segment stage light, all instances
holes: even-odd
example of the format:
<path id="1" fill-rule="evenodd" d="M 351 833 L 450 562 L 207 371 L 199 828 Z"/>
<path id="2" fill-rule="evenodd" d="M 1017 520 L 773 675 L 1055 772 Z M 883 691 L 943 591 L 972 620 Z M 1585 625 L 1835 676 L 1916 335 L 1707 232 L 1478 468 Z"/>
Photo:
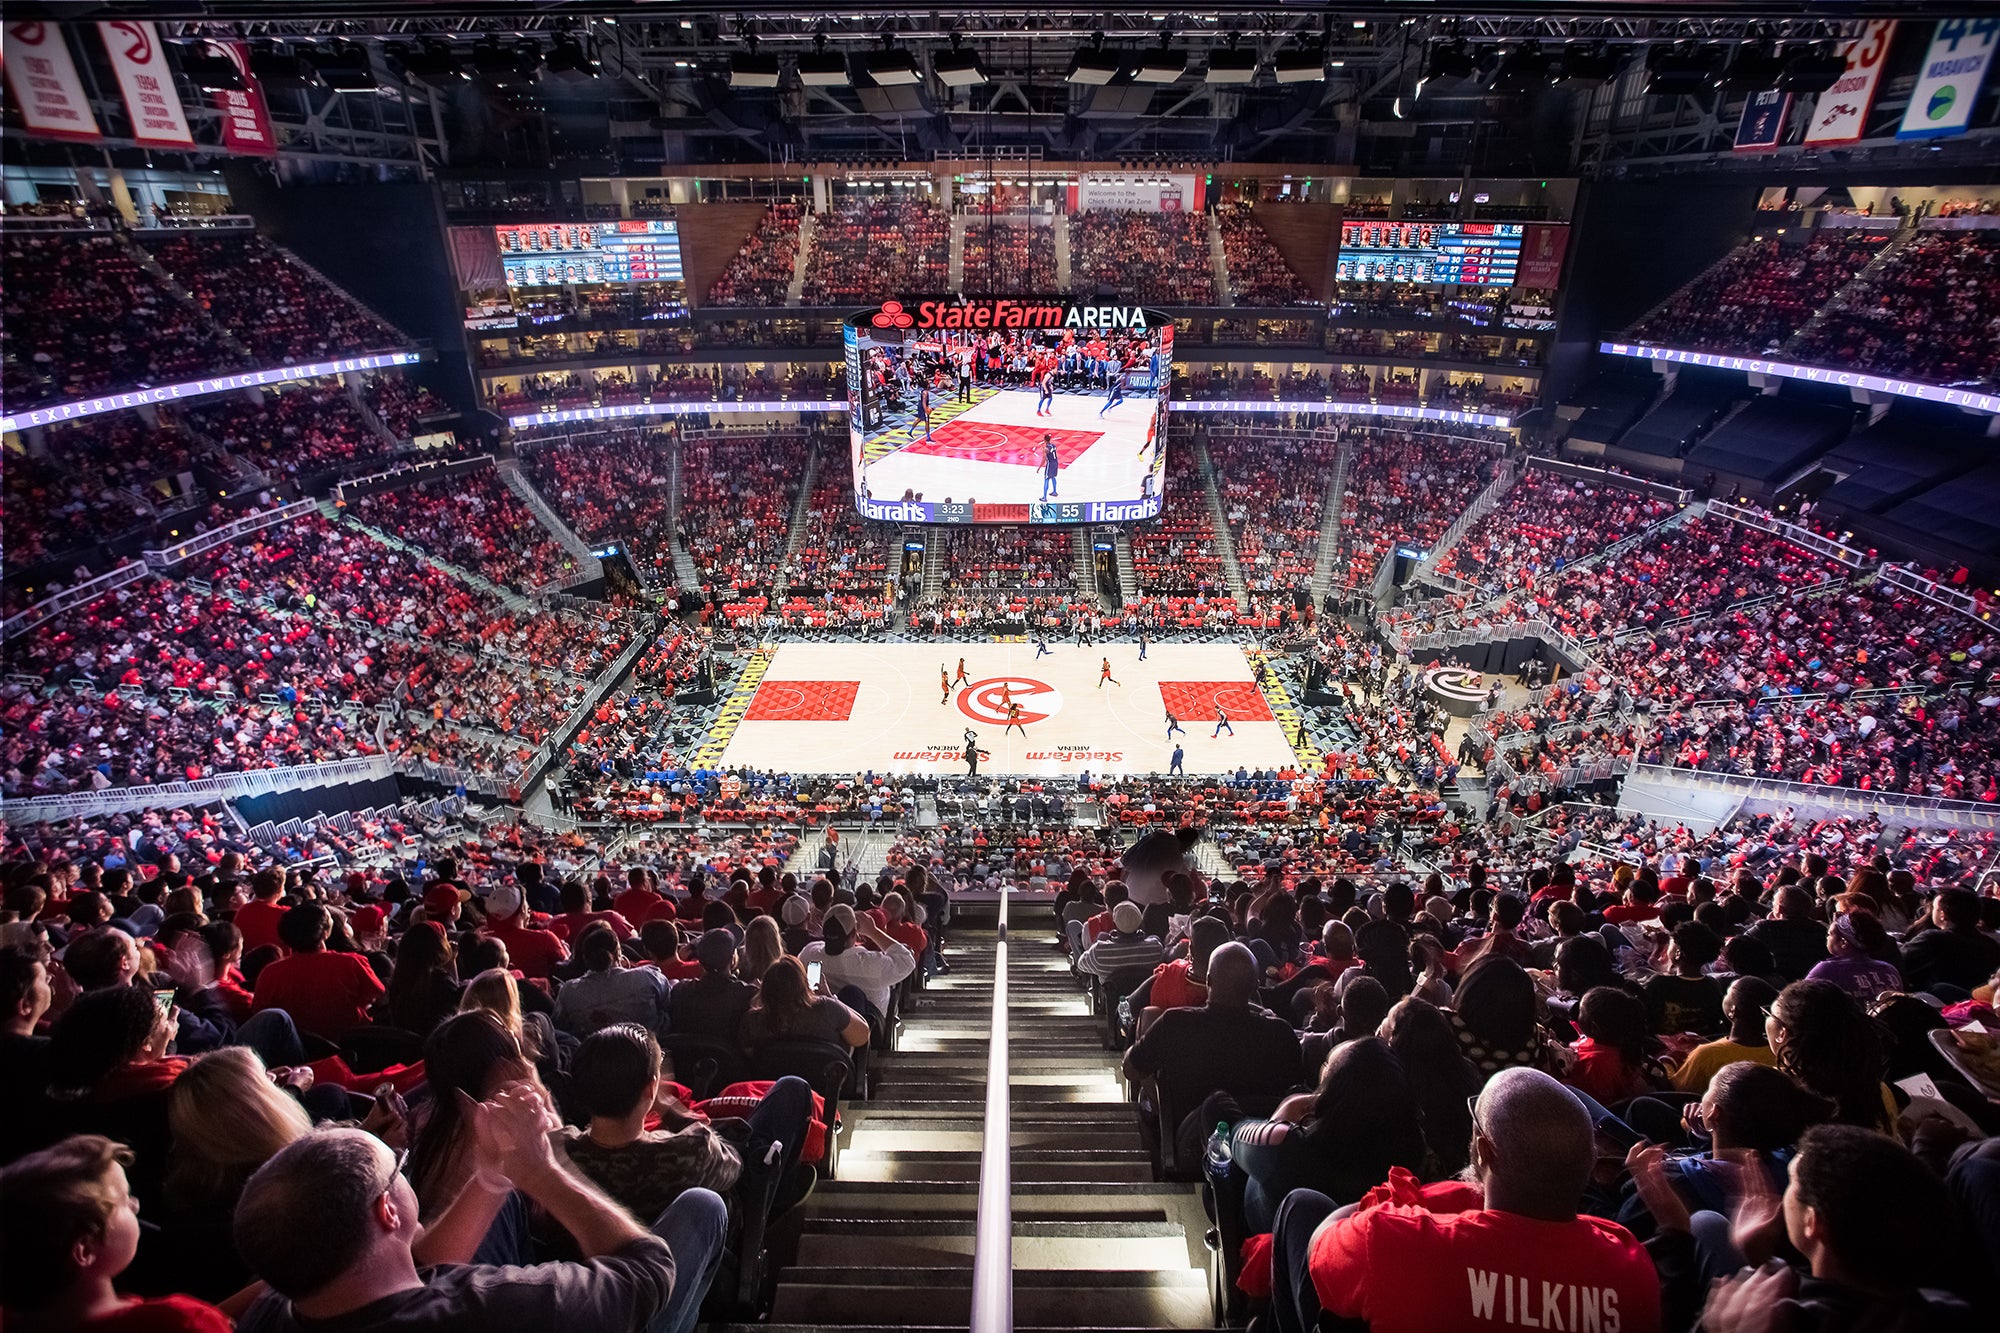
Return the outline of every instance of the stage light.
<path id="1" fill-rule="evenodd" d="M 470 76 L 448 42 L 432 39 L 418 46 L 407 43 L 392 43 L 385 50 L 406 80 L 434 87 L 443 87 L 466 80 Z"/>
<path id="2" fill-rule="evenodd" d="M 801 84 L 808 87 L 836 87 L 849 86 L 850 80 L 846 58 L 840 54 L 828 51 L 825 33 L 819 33 L 815 39 L 815 49 L 811 52 L 803 54 L 798 58 L 798 71 Z"/>
<path id="3" fill-rule="evenodd" d="M 753 50 L 732 53 L 729 66 L 729 85 L 734 88 L 753 88 L 762 89 L 775 88 L 779 81 L 778 61 L 775 56 L 762 54 Z"/>
<path id="4" fill-rule="evenodd" d="M 1738 48 L 1719 77 L 1719 85 L 1724 91 L 1739 92 L 1761 91 L 1776 87 L 1786 64 L 1768 44 L 1754 43 Z"/>
<path id="5" fill-rule="evenodd" d="M 325 86 L 337 92 L 368 92 L 376 89 L 377 81 L 366 49 L 349 41 L 337 40 L 330 47 L 313 49 L 307 56 Z"/>
<path id="6" fill-rule="evenodd" d="M 1074 54 L 1066 80 L 1072 83 L 1099 86 L 1107 84 L 1118 74 L 1120 63 L 1116 56 L 1103 48 L 1103 32 L 1094 33 L 1092 46 L 1080 49 Z"/>
<path id="7" fill-rule="evenodd" d="M 529 41 L 513 45 L 504 45 L 493 35 L 475 44 L 470 53 L 471 64 L 479 79 L 490 84 L 505 86 L 521 86 L 529 84 L 539 60 L 539 48 Z"/>
<path id="8" fill-rule="evenodd" d="M 1819 93 L 1827 91 L 1845 75 L 1846 60 L 1834 46 L 1826 44 L 1797 52 L 1786 57 L 1777 88 L 1789 93 Z"/>
<path id="9" fill-rule="evenodd" d="M 1725 48 L 1682 43 L 1671 47 L 1656 47 L 1648 55 L 1646 92 L 1651 95 L 1666 96 L 1692 95 L 1712 87 L 1726 58 Z"/>
<path id="10" fill-rule="evenodd" d="M 865 56 L 864 66 L 871 79 L 880 87 L 918 85 L 922 77 L 913 57 L 908 51 L 885 45 L 885 49 Z M 885 37 L 885 43 L 892 39 Z"/>
<path id="11" fill-rule="evenodd" d="M 1530 92 L 1548 85 L 1554 80 L 1554 59 L 1534 42 L 1522 47 L 1501 52 L 1493 66 L 1488 83 L 1489 90 L 1497 94 L 1517 94 Z"/>
<path id="12" fill-rule="evenodd" d="M 1478 71 L 1477 60 L 1463 41 L 1433 45 L 1428 56 L 1423 75 L 1424 82 L 1439 79 L 1464 79 L 1473 77 Z"/>
<path id="13" fill-rule="evenodd" d="M 1187 65 L 1187 53 L 1164 44 L 1146 51 L 1140 58 L 1134 73 L 1135 82 L 1166 85 L 1175 82 L 1185 73 Z"/>
<path id="14" fill-rule="evenodd" d="M 598 62 L 574 35 L 562 34 L 554 39 L 545 58 L 546 69 L 550 76 L 564 82 L 586 82 L 598 76 Z"/>
<path id="15" fill-rule="evenodd" d="M 1258 63 L 1255 49 L 1243 49 L 1237 45 L 1237 37 L 1231 36 L 1229 47 L 1213 49 L 1209 54 L 1205 82 L 1212 85 L 1223 84 L 1247 84 L 1254 81 Z"/>
<path id="16" fill-rule="evenodd" d="M 182 72 L 196 88 L 209 91 L 240 91 L 245 87 L 242 72 L 233 60 L 209 50 L 206 42 L 182 47 L 180 64 Z"/>
<path id="17" fill-rule="evenodd" d="M 1577 82 L 1601 86 L 1610 82 L 1615 78 L 1623 61 L 1623 53 L 1618 49 L 1602 43 L 1572 42 L 1565 45 L 1560 58 L 1561 77 Z"/>
<path id="18" fill-rule="evenodd" d="M 296 91 L 323 86 L 317 70 L 295 50 L 273 43 L 253 43 L 249 60 L 251 72 L 267 90 Z"/>
<path id="19" fill-rule="evenodd" d="M 1324 47 L 1304 44 L 1285 48 L 1274 57 L 1273 65 L 1274 79 L 1280 84 L 1315 82 L 1324 79 L 1327 66 Z M 1343 62 L 1333 61 L 1336 67 Z"/>
<path id="20" fill-rule="evenodd" d="M 950 87 L 974 86 L 988 82 L 988 77 L 976 52 L 962 47 L 960 37 L 954 33 L 951 49 L 935 54 L 932 61 L 933 70 L 940 82 Z"/>

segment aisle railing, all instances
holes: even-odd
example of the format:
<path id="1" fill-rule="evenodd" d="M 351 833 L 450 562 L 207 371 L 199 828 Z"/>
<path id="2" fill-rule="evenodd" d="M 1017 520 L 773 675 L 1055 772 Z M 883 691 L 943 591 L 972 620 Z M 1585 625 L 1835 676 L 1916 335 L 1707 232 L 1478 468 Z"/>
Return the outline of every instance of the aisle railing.
<path id="1" fill-rule="evenodd" d="M 1008 893 L 999 897 L 994 962 L 994 978 L 980 1175 L 974 1239 L 974 1263 L 970 1333 L 1011 1333 L 1013 1326 L 1010 1111 L 1008 1068 Z"/>

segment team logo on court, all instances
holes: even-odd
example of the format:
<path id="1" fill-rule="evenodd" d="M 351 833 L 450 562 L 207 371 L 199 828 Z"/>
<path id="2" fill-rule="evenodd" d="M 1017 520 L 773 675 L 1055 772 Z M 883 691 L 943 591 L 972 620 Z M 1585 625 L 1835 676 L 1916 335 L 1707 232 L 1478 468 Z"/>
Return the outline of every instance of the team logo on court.
<path id="1" fill-rule="evenodd" d="M 1004 726 L 1008 721 L 1006 704 L 1009 697 L 1022 707 L 1018 721 L 1025 725 L 1042 721 L 1060 711 L 1063 701 L 1061 693 L 1053 686 L 1033 678 L 1008 676 L 989 678 L 969 684 L 958 693 L 959 710 L 972 720 L 994 726 Z"/>
<path id="2" fill-rule="evenodd" d="M 1427 673 L 1431 688 L 1441 695 L 1459 700 L 1483 701 L 1486 693 L 1487 683 L 1484 674 L 1462 667 L 1450 666 L 1435 669 Z"/>

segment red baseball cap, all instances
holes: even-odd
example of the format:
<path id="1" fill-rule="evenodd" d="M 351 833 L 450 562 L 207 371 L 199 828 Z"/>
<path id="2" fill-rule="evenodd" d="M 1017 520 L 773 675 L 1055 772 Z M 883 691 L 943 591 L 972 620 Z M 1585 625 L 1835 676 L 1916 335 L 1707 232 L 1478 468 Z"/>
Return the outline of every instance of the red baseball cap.
<path id="1" fill-rule="evenodd" d="M 381 907 L 373 905 L 366 905 L 353 911 L 349 917 L 349 924 L 356 933 L 373 934 L 382 930 L 387 916 Z"/>
<path id="2" fill-rule="evenodd" d="M 423 904 L 428 914 L 434 919 L 447 918 L 468 895 L 454 885 L 446 883 L 438 883 L 426 890 L 423 897 Z"/>

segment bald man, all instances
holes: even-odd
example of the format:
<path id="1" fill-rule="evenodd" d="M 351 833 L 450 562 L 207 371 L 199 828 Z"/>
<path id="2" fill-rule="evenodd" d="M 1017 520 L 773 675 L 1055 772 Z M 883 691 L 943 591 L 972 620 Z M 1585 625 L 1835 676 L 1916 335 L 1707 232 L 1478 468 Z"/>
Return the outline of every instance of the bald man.
<path id="1" fill-rule="evenodd" d="M 1200 1007 L 1168 1009 L 1126 1053 L 1122 1069 L 1127 1080 L 1143 1084 L 1140 1097 L 1142 1134 L 1150 1135 L 1156 1124 L 1158 1080 L 1170 1080 L 1184 1113 L 1191 1116 L 1204 1098 L 1220 1091 L 1232 1094 L 1246 1112 L 1257 1113 L 1274 1109 L 1278 1100 L 1302 1079 L 1302 1065 L 1298 1037 L 1289 1023 L 1254 1003 L 1262 971 L 1248 947 L 1232 941 L 1212 950 L 1206 967 L 1207 1001 Z"/>
<path id="2" fill-rule="evenodd" d="M 1334 1201 L 1312 1190 L 1293 1191 L 1278 1212 L 1274 1233 L 1273 1328 L 1279 1333 L 1315 1333 L 1323 1314 L 1364 1323 L 1372 1333 L 1429 1333 L 1497 1327 L 1656 1333 L 1661 1324 L 1659 1278 L 1645 1249 L 1622 1226 L 1576 1212 L 1596 1151 L 1590 1114 L 1572 1092 L 1540 1071 L 1515 1067 L 1492 1076 L 1474 1106 L 1471 1171 L 1476 1183 L 1443 1182 L 1399 1201 L 1336 1211 Z"/>

